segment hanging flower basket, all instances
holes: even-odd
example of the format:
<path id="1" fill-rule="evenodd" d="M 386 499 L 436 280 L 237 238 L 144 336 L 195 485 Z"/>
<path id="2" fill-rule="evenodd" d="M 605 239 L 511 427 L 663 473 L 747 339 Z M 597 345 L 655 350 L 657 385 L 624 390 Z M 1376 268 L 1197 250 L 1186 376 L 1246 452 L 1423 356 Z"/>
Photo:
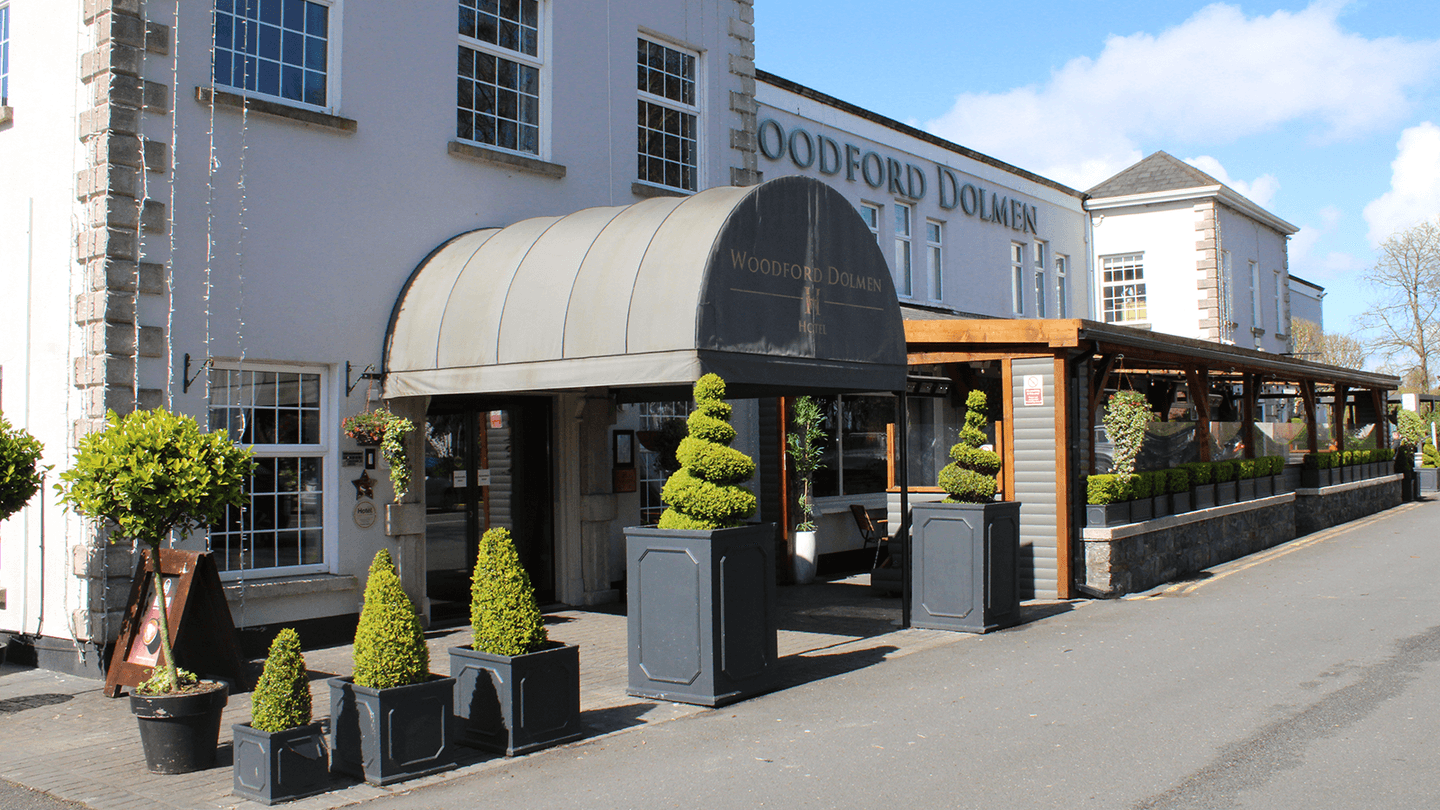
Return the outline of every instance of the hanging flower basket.
<path id="1" fill-rule="evenodd" d="M 363 445 L 380 445 L 381 452 L 390 467 L 389 473 L 397 502 L 408 492 L 410 479 L 408 463 L 403 442 L 404 437 L 414 429 L 414 424 L 408 419 L 399 416 L 385 409 L 368 411 L 345 418 L 342 422 L 342 431 L 348 436 Z"/>
<path id="2" fill-rule="evenodd" d="M 395 415 L 387 410 L 368 411 L 347 417 L 342 421 L 342 431 L 349 437 L 355 440 L 362 445 L 379 445 L 383 439 L 386 429 L 392 420 L 396 419 Z"/>

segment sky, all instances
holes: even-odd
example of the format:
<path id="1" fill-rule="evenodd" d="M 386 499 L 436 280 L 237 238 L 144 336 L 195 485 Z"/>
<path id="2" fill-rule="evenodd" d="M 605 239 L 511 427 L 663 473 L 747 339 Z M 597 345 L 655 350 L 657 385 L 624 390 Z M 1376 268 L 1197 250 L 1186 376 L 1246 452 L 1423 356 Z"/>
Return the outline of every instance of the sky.
<path id="1" fill-rule="evenodd" d="M 1324 320 L 1329 332 L 1349 332 L 1376 294 L 1362 282 L 1385 236 L 1440 213 L 1440 3 L 1435 0 L 1316 0 L 1312 2 L 1255 2 L 1012 0 L 1002 3 L 926 0 L 881 4 L 851 0 L 755 0 L 757 67 L 1084 191 L 1153 152 L 1161 149 L 1207 172 L 1300 229 L 1289 242 L 1290 273 L 1325 287 Z"/>

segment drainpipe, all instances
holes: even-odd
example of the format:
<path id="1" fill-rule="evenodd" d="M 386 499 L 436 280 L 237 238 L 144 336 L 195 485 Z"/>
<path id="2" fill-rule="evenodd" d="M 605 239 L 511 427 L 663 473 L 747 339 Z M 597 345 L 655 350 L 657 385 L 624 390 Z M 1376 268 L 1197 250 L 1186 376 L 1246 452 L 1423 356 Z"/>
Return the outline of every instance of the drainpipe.
<path id="1" fill-rule="evenodd" d="M 902 571 L 902 629 L 908 629 L 911 625 L 912 607 L 911 576 L 913 565 L 913 550 L 909 541 L 910 511 L 908 500 L 908 394 L 906 389 L 902 388 L 899 393 L 899 406 L 897 440 L 899 447 L 899 468 L 898 482 L 900 489 L 900 511 L 901 519 L 896 538 L 904 549 Z"/>

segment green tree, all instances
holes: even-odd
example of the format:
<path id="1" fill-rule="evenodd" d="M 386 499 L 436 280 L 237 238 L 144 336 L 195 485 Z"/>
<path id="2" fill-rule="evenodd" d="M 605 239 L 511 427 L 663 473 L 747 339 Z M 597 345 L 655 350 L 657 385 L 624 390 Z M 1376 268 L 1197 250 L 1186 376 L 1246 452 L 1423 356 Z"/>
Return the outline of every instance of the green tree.
<path id="1" fill-rule="evenodd" d="M 0 522 L 8 518 L 23 507 L 41 486 L 43 474 L 48 467 L 40 467 L 39 462 L 43 449 L 42 444 L 23 428 L 12 427 L 0 412 Z"/>
<path id="2" fill-rule="evenodd" d="M 729 446 L 736 436 L 735 429 L 728 423 L 733 409 L 725 400 L 725 383 L 718 375 L 706 374 L 693 386 L 696 409 L 687 420 L 689 434 L 680 444 L 676 456 L 683 466 L 670 476 L 662 490 L 662 498 L 668 506 L 658 522 L 660 529 L 705 530 L 738 526 L 756 510 L 757 502 L 753 492 L 740 484 L 754 476 L 755 465 L 752 459 Z"/>
<path id="3" fill-rule="evenodd" d="M 429 679 L 429 656 L 420 622 L 412 603 L 404 591 L 390 553 L 382 548 L 375 556 L 369 569 L 362 610 L 353 644 L 354 683 L 373 690 L 420 683 Z"/>
<path id="4" fill-rule="evenodd" d="M 122 418 L 111 410 L 104 429 L 84 436 L 78 443 L 74 467 L 62 472 L 57 487 L 62 502 L 80 514 L 103 523 L 112 530 L 110 542 L 142 542 L 150 548 L 151 560 L 158 562 L 160 545 L 174 532 L 186 538 L 195 528 L 221 522 L 227 507 L 244 505 L 244 484 L 253 467 L 250 449 L 235 446 L 224 431 L 202 432 L 193 418 L 159 409 L 135 411 Z M 142 691 L 163 693 L 177 690 L 182 684 L 171 647 L 166 609 L 158 612 L 163 659 Z M 159 600 L 163 592 L 163 580 L 156 564 L 152 591 Z"/>
<path id="5" fill-rule="evenodd" d="M 1123 485 L 1133 476 L 1136 460 L 1143 444 L 1146 428 L 1155 418 L 1145 397 L 1138 392 L 1131 390 L 1117 391 L 1107 402 L 1103 419 L 1108 437 L 1113 446 L 1112 473 L 1120 477 Z"/>
<path id="6" fill-rule="evenodd" d="M 312 716 L 312 705 L 306 667 L 298 634 L 294 627 L 281 629 L 272 643 L 259 680 L 252 695 L 252 728 L 267 732 L 278 732 L 310 724 Z"/>
<path id="7" fill-rule="evenodd" d="M 516 656 L 535 651 L 549 639 L 534 594 L 534 589 L 528 574 L 522 566 L 510 532 L 503 528 L 494 528 L 484 533 L 480 541 L 471 587 L 471 605 L 472 649 L 493 655 Z"/>
<path id="8" fill-rule="evenodd" d="M 1416 368 L 1420 391 L 1433 391 L 1435 379 L 1428 357 L 1440 346 L 1440 225 L 1427 220 L 1391 235 L 1379 246 L 1380 258 L 1363 278 L 1378 297 L 1360 321 L 1372 335 L 1370 344 L 1390 358 L 1403 357 L 1402 367 Z"/>
<path id="9" fill-rule="evenodd" d="M 945 503 L 984 503 L 992 500 L 997 490 L 996 476 L 1001 466 L 1000 458 L 995 452 L 980 448 L 986 441 L 985 433 L 987 398 L 983 391 L 971 390 L 966 399 L 967 410 L 957 443 L 950 448 L 951 463 L 942 468 L 938 476 L 938 485 L 948 493 Z"/>
<path id="10" fill-rule="evenodd" d="M 798 502 L 804 519 L 796 525 L 796 531 L 814 531 L 813 488 L 813 477 L 815 472 L 824 466 L 821 460 L 823 449 L 823 416 L 820 406 L 811 396 L 802 396 L 793 401 L 792 423 L 796 430 L 787 433 L 787 446 L 801 484 L 801 494 Z"/>

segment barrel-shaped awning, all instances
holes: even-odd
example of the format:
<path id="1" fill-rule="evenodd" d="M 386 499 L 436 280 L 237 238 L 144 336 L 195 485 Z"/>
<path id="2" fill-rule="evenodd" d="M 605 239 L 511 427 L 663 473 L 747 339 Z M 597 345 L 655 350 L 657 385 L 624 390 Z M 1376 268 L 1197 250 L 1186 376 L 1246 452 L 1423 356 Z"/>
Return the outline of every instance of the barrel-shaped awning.
<path id="1" fill-rule="evenodd" d="M 833 189 L 811 178 L 785 177 L 752 187 L 719 187 L 687 197 L 654 198 L 628 206 L 585 209 L 563 217 L 544 217 L 462 234 L 439 247 L 416 268 L 395 306 L 385 344 L 385 396 L 510 393 L 603 387 L 613 389 L 683 389 L 707 372 L 725 377 L 733 397 L 792 392 L 890 391 L 903 389 L 906 365 L 904 328 L 888 268 L 875 239 L 851 204 Z"/>

